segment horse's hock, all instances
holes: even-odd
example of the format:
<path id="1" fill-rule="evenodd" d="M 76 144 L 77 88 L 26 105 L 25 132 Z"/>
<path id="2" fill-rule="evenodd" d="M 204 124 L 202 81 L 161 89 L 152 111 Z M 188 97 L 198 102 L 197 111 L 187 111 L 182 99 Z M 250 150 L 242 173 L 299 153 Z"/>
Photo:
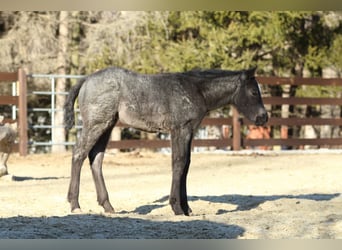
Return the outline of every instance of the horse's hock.
<path id="1" fill-rule="evenodd" d="M 11 127 L 13 125 L 7 124 L 3 125 L 2 123 L 1 125 L 1 116 L 0 119 L 0 177 L 1 177 L 8 174 L 7 164 L 6 164 L 13 147 L 16 138 L 16 134 L 15 130 Z"/>

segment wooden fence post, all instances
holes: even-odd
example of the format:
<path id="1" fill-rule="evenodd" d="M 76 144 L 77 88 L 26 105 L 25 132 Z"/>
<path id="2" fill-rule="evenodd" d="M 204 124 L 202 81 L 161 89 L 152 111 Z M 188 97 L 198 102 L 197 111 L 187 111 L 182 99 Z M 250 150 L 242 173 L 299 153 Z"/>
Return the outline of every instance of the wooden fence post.
<path id="1" fill-rule="evenodd" d="M 19 94 L 18 92 L 19 98 L 19 103 L 18 107 L 19 111 L 18 127 L 19 143 L 19 153 L 22 157 L 27 155 L 28 134 L 27 136 L 27 87 L 26 74 L 24 70 L 20 68 L 18 70 Z"/>
<path id="2" fill-rule="evenodd" d="M 233 150 L 236 151 L 240 150 L 241 148 L 241 126 L 239 116 L 239 114 L 235 107 L 232 107 L 233 111 Z"/>

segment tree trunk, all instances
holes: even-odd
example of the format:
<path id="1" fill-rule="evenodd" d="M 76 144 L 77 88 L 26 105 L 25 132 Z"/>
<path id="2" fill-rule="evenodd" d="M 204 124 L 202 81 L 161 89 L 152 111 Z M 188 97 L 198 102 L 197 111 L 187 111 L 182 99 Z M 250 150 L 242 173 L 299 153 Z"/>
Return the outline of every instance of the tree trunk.
<path id="1" fill-rule="evenodd" d="M 82 38 L 81 37 L 81 16 L 79 11 L 73 11 L 71 14 L 70 30 L 71 32 L 70 36 L 71 38 L 69 51 L 70 53 L 70 74 L 76 74 L 74 75 L 80 74 L 80 68 L 79 64 L 80 54 L 80 50 L 79 45 Z M 78 82 L 76 80 L 72 80 L 73 84 L 74 83 Z"/>
<path id="2" fill-rule="evenodd" d="M 68 53 L 70 56 L 69 71 L 71 75 L 79 75 L 80 73 L 80 47 L 79 45 L 82 38 L 81 33 L 81 15 L 80 11 L 72 11 L 71 14 L 69 22 L 70 43 L 68 45 Z M 77 139 L 77 134 L 79 133 L 79 129 L 73 128 L 66 132 L 67 141 L 76 141 Z M 70 86 L 72 86 L 76 84 L 78 80 L 76 79 L 70 79 L 66 86 L 67 89 L 70 89 Z M 79 121 L 77 119 L 75 125 L 78 125 Z"/>
<path id="3" fill-rule="evenodd" d="M 59 94 L 61 92 L 66 92 L 66 80 L 67 79 L 63 78 L 56 79 L 56 84 L 55 91 L 57 92 L 56 97 L 56 104 L 55 106 L 56 110 L 54 113 L 54 127 L 52 131 L 52 140 L 55 145 L 52 146 L 52 152 L 56 153 L 65 152 L 66 148 L 63 144 L 65 141 L 65 131 L 64 127 L 63 118 L 64 114 L 63 107 L 65 100 L 65 95 Z M 59 29 L 58 42 L 59 46 L 57 58 L 57 66 L 58 66 L 57 70 L 58 74 L 65 75 L 66 71 L 68 42 L 68 24 L 69 20 L 67 11 L 61 11 L 59 18 Z"/>

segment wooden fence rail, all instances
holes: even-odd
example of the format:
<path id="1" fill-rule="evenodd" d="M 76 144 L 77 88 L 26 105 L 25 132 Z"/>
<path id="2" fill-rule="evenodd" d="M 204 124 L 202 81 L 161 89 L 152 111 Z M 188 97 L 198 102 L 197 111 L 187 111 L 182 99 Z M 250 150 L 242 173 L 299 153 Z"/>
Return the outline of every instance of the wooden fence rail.
<path id="1" fill-rule="evenodd" d="M 255 139 L 248 139 L 242 138 L 240 141 L 240 147 L 251 147 L 267 145 L 268 146 L 293 146 L 298 147 L 306 145 L 316 145 L 320 147 L 342 146 L 342 138 L 314 138 L 310 139 L 306 138 L 288 138 L 286 134 L 283 138 Z M 306 85 L 332 87 L 342 86 L 342 79 L 340 78 L 327 79 L 317 78 L 301 78 L 297 77 L 291 78 L 269 77 L 257 77 L 259 82 L 260 83 L 266 85 Z M 316 125 L 342 126 L 342 121 L 341 117 L 336 118 L 306 117 L 303 118 L 299 117 L 281 118 L 277 117 L 271 117 L 268 122 L 267 126 L 277 126 L 288 127 L 293 126 Z M 332 98 L 324 97 L 319 98 L 313 97 L 290 97 L 286 98 L 275 96 L 263 98 L 265 105 L 323 105 L 333 105 L 342 106 L 342 99 L 331 97 Z M 251 123 L 247 119 L 243 118 L 241 121 L 241 125 L 250 125 Z M 239 150 L 239 147 L 234 149 Z"/>
<path id="2" fill-rule="evenodd" d="M 245 139 L 241 134 L 242 126 L 252 125 L 248 120 L 240 116 L 234 107 L 232 117 L 222 118 L 212 118 L 206 117 L 202 122 L 201 126 L 216 126 L 221 127 L 224 125 L 230 126 L 232 136 L 228 138 L 208 139 L 194 139 L 193 144 L 194 147 L 215 147 L 222 148 L 229 147 L 237 151 L 243 147 L 250 147 L 266 145 L 269 146 L 283 145 L 290 146 L 315 145 L 324 146 L 335 146 L 342 145 L 342 138 L 317 138 L 313 139 L 301 138 L 283 138 L 257 139 Z M 0 84 L 3 82 L 18 82 L 18 96 L 0 96 L 0 105 L 14 105 L 18 107 L 18 118 L 16 121 L 18 124 L 18 136 L 19 140 L 16 148 L 21 155 L 26 155 L 28 143 L 27 130 L 27 97 L 26 74 L 21 68 L 18 72 L 10 73 L 0 73 Z M 313 78 L 301 78 L 295 77 L 291 78 L 275 77 L 257 77 L 260 84 L 267 85 L 293 85 L 334 86 L 342 86 L 342 79 L 338 78 L 331 79 Z M 342 106 L 342 98 L 327 98 L 291 97 L 285 98 L 274 96 L 264 96 L 264 105 L 335 105 Z M 341 117 L 335 118 L 329 118 L 313 117 L 305 118 L 293 117 L 287 118 L 271 117 L 268 122 L 267 126 L 292 126 L 319 125 L 342 126 L 342 121 Z M 128 148 L 155 148 L 170 147 L 170 140 L 165 140 L 158 139 L 154 140 L 130 140 L 110 141 L 108 147 L 121 149 Z M 16 122 L 10 119 L 6 119 L 5 122 Z M 118 126 L 125 127 L 125 125 L 119 123 Z"/>
<path id="3" fill-rule="evenodd" d="M 201 126 L 218 126 L 227 125 L 232 128 L 232 138 L 206 139 L 193 139 L 193 147 L 210 147 L 212 146 L 220 148 L 230 147 L 234 150 L 239 150 L 243 147 L 270 146 L 300 146 L 307 145 L 330 146 L 342 146 L 342 138 L 316 138 L 312 139 L 302 138 L 281 138 L 259 139 L 250 139 L 242 138 L 241 133 L 241 127 L 247 125 L 253 124 L 245 118 L 240 117 L 239 113 L 233 107 L 233 116 L 225 118 L 210 118 L 206 117 L 202 122 Z M 256 77 L 261 85 L 295 85 L 332 86 L 342 86 L 342 79 L 338 78 L 331 79 L 313 78 L 303 78 L 295 77 L 291 78 L 277 77 Z M 286 98 L 275 96 L 263 97 L 264 105 L 337 105 L 342 106 L 342 98 L 334 98 L 290 97 Z M 342 121 L 341 117 L 337 118 L 325 118 L 317 117 L 303 118 L 295 117 L 287 118 L 271 117 L 268 122 L 267 126 L 292 126 L 319 125 L 342 126 Z M 110 148 L 155 148 L 170 147 L 170 140 L 130 140 L 112 141 L 108 143 Z M 118 126 L 126 127 L 122 123 Z"/>
<path id="4" fill-rule="evenodd" d="M 18 72 L 13 72 L 9 73 L 5 72 L 0 72 L 0 84 L 3 84 L 7 82 L 16 82 L 17 84 L 18 96 L 0 96 L 0 105 L 14 105 L 18 107 L 18 119 L 14 120 L 8 118 L 4 120 L 4 123 L 13 123 L 17 122 L 17 126 L 18 140 L 14 147 L 14 151 L 20 152 L 20 155 L 25 156 L 27 153 L 28 136 L 27 133 L 27 91 L 26 74 L 23 69 L 19 69 Z"/>

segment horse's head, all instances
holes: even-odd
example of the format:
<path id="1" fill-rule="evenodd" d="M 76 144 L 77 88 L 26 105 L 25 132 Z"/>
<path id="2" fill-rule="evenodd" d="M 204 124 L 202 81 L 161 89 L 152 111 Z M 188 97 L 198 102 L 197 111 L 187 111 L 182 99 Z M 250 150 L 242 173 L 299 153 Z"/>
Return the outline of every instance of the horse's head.
<path id="1" fill-rule="evenodd" d="M 241 113 L 248 119 L 255 123 L 257 126 L 264 125 L 268 120 L 268 115 L 266 111 L 261 97 L 260 88 L 258 83 L 254 76 L 256 68 L 251 69 L 242 71 L 242 72 L 239 78 L 239 85 L 236 94 L 234 98 L 233 104 L 237 109 Z"/>

